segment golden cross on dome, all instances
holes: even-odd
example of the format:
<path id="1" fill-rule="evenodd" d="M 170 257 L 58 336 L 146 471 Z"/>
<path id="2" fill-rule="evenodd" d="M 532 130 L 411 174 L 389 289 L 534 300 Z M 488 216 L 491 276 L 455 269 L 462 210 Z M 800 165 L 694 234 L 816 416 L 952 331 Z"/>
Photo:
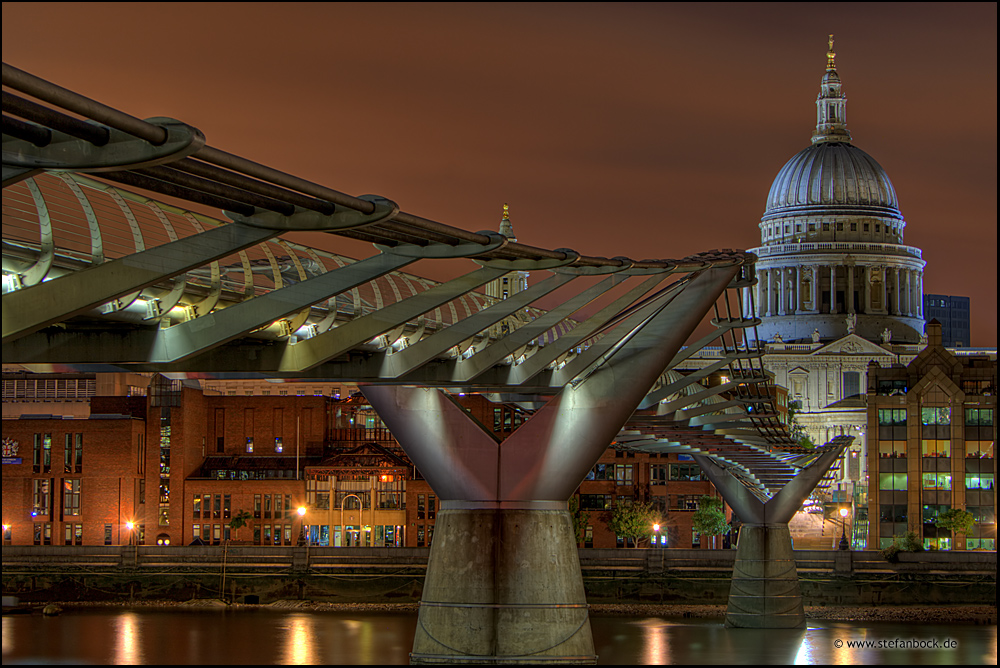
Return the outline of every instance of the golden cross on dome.
<path id="1" fill-rule="evenodd" d="M 505 220 L 509 220 L 509 216 L 508 205 L 507 203 L 504 203 L 503 208 L 503 215 L 502 219 Z"/>
<path id="2" fill-rule="evenodd" d="M 828 39 L 827 66 L 827 70 L 835 70 L 835 58 L 836 54 L 834 51 L 834 35 L 830 34 Z"/>

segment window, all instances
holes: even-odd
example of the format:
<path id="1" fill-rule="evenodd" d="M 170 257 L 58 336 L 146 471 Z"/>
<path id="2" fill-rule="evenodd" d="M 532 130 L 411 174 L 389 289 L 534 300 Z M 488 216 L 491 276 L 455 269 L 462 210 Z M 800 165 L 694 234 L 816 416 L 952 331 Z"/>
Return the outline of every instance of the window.
<path id="1" fill-rule="evenodd" d="M 611 506 L 612 495 L 606 494 L 581 494 L 580 499 L 580 510 L 610 510 Z"/>
<path id="2" fill-rule="evenodd" d="M 615 465 L 615 479 L 616 485 L 633 485 L 633 465 Z"/>
<path id="3" fill-rule="evenodd" d="M 33 504 L 32 517 L 50 517 L 51 513 L 51 481 L 47 479 L 32 480 Z"/>
<path id="4" fill-rule="evenodd" d="M 921 441 L 922 457 L 951 457 L 951 440 L 925 439 Z"/>
<path id="5" fill-rule="evenodd" d="M 966 458 L 993 459 L 994 441 L 972 441 L 966 440 Z"/>
<path id="6" fill-rule="evenodd" d="M 993 426 L 993 409 L 973 408 L 966 408 L 966 426 Z"/>
<path id="7" fill-rule="evenodd" d="M 701 468 L 696 464 L 670 464 L 670 481 L 698 481 L 703 479 Z"/>
<path id="8" fill-rule="evenodd" d="M 283 446 L 282 437 L 278 436 L 275 439 L 275 453 L 283 453 Z"/>
<path id="9" fill-rule="evenodd" d="M 598 481 L 609 480 L 613 475 L 613 465 L 605 464 L 597 464 L 587 475 L 586 480 L 600 480 Z"/>
<path id="10" fill-rule="evenodd" d="M 878 409 L 878 425 L 897 426 L 906 426 L 906 409 Z"/>
<path id="11" fill-rule="evenodd" d="M 673 508 L 677 510 L 688 511 L 694 511 L 698 509 L 699 505 L 699 495 L 676 495 L 673 497 L 674 501 Z"/>
<path id="12" fill-rule="evenodd" d="M 215 494 L 213 501 L 213 518 L 217 519 L 221 518 L 221 508 L 222 498 L 220 494 Z"/>
<path id="13" fill-rule="evenodd" d="M 201 518 L 201 495 L 194 495 L 193 498 L 192 508 L 193 510 L 193 518 L 197 519 Z"/>
<path id="14" fill-rule="evenodd" d="M 650 464 L 650 485 L 660 486 L 666 484 L 667 468 L 666 464 Z"/>
<path id="15" fill-rule="evenodd" d="M 33 526 L 33 541 L 34 545 L 51 545 L 52 541 L 52 523 L 35 523 Z M 111 525 L 105 525 L 109 527 Z"/>
<path id="16" fill-rule="evenodd" d="M 906 457 L 906 441 L 879 441 L 879 456 L 894 458 Z"/>
<path id="17" fill-rule="evenodd" d="M 922 475 L 922 488 L 926 490 L 952 490 L 952 474 L 947 472 L 924 472 Z"/>
<path id="18" fill-rule="evenodd" d="M 46 473 L 50 472 L 51 466 L 51 454 L 52 434 L 34 434 L 33 459 L 33 472 L 38 473 Z"/>
<path id="19" fill-rule="evenodd" d="M 254 453 L 254 441 L 253 437 L 246 437 L 246 453 Z"/>
<path id="20" fill-rule="evenodd" d="M 63 479 L 63 513 L 64 517 L 72 517 L 81 515 L 81 479 Z"/>
<path id="21" fill-rule="evenodd" d="M 255 519 L 261 519 L 261 514 L 262 496 L 259 494 L 254 494 L 254 504 L 253 515 Z"/>
<path id="22" fill-rule="evenodd" d="M 73 459 L 73 453 L 72 434 L 66 432 L 64 442 L 64 473 L 72 473 Z"/>
<path id="23" fill-rule="evenodd" d="M 860 394 L 860 373 L 855 371 L 843 372 L 844 394 L 844 398 L 856 396 Z"/>
<path id="24" fill-rule="evenodd" d="M 104 524 L 104 545 L 112 545 L 112 524 Z"/>
<path id="25" fill-rule="evenodd" d="M 879 473 L 879 490 L 896 491 L 907 491 L 907 473 Z"/>
<path id="26" fill-rule="evenodd" d="M 948 407 L 923 407 L 921 410 L 921 425 L 951 425 L 951 409 Z"/>
<path id="27" fill-rule="evenodd" d="M 880 523 L 901 523 L 905 524 L 907 520 L 907 508 L 906 504 L 884 504 L 880 506 Z"/>
<path id="28" fill-rule="evenodd" d="M 994 489 L 994 473 L 965 473 L 965 486 L 966 490 L 975 489 L 990 490 Z"/>

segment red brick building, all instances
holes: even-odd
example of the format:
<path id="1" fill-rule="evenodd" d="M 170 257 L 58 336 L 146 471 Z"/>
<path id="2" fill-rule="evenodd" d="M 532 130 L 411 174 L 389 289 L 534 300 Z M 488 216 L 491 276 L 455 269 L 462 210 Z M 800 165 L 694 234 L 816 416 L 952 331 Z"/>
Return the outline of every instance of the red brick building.
<path id="1" fill-rule="evenodd" d="M 22 413 L 18 419 L 4 419 L 3 512 L 4 544 L 175 544 L 236 542 L 266 545 L 291 545 L 304 536 L 313 544 L 336 546 L 429 546 L 441 502 L 369 405 L 359 395 L 345 400 L 322 396 L 212 396 L 191 383 L 156 376 L 144 396 L 95 396 L 90 399 L 90 418 L 69 419 Z M 586 518 L 585 547 L 613 547 L 621 543 L 607 525 L 612 504 L 648 500 L 661 512 L 663 528 L 659 538 L 669 547 L 692 547 L 691 517 L 699 496 L 714 491 L 693 461 L 681 461 L 683 456 L 625 452 L 609 449 L 578 490 L 582 518 Z M 480 394 L 455 397 L 471 415 L 501 440 L 517 429 L 530 414 L 514 405 L 492 403 Z M 230 522 L 243 512 L 248 520 L 243 528 L 231 529 Z"/>

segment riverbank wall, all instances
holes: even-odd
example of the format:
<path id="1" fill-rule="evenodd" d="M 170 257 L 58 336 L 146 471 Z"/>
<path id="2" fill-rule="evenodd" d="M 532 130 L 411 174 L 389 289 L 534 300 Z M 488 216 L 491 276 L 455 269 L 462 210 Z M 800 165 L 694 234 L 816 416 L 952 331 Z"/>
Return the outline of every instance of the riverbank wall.
<path id="1" fill-rule="evenodd" d="M 174 547 L 140 546 L 75 547 L 71 546 L 2 547 L 2 594 L 18 597 L 22 602 L 184 600 L 217 598 L 232 602 L 265 604 L 282 599 L 337 603 L 414 603 L 420 601 L 429 548 L 327 548 L 307 547 L 205 546 Z M 805 605 L 911 605 L 996 604 L 996 552 L 946 551 L 900 554 L 898 563 L 887 563 L 877 551 L 798 550 L 794 553 Z M 629 603 L 692 605 L 724 604 L 728 598 L 735 550 L 633 549 L 581 549 L 579 555 L 588 603 Z"/>

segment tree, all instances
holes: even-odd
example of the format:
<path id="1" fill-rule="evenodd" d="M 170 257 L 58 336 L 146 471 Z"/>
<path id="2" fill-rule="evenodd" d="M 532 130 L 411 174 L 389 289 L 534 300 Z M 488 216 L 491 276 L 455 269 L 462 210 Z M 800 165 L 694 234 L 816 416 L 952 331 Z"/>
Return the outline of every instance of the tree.
<path id="1" fill-rule="evenodd" d="M 578 545 L 582 543 L 584 539 L 585 528 L 590 520 L 590 513 L 581 512 L 579 506 L 579 497 L 573 494 L 568 501 L 568 510 L 572 518 L 575 540 Z"/>
<path id="2" fill-rule="evenodd" d="M 609 525 L 616 535 L 623 538 L 627 547 L 628 539 L 632 539 L 634 548 L 638 546 L 638 539 L 652 534 L 652 525 L 659 521 L 659 515 L 650 503 L 635 502 L 631 503 L 622 503 L 618 502 L 612 510 Z"/>
<path id="3" fill-rule="evenodd" d="M 790 429 L 790 436 L 797 441 L 799 446 L 803 448 L 810 449 L 815 448 L 815 444 L 802 425 L 797 420 L 797 415 L 801 408 L 801 402 L 797 400 L 788 401 L 788 418 Z"/>
<path id="4" fill-rule="evenodd" d="M 724 514 L 722 500 L 717 497 L 705 495 L 700 497 L 698 510 L 693 515 L 693 529 L 702 535 L 711 536 L 729 534 L 730 526 Z"/>
<path id="5" fill-rule="evenodd" d="M 935 526 L 939 528 L 949 530 L 953 533 L 968 533 L 972 528 L 974 524 L 974 518 L 971 512 L 956 508 L 952 508 L 939 514 L 935 521 Z"/>
<path id="6" fill-rule="evenodd" d="M 229 524 L 229 526 L 234 532 L 234 533 L 244 526 L 249 526 L 253 516 L 249 511 L 241 510 L 236 512 Z"/>

